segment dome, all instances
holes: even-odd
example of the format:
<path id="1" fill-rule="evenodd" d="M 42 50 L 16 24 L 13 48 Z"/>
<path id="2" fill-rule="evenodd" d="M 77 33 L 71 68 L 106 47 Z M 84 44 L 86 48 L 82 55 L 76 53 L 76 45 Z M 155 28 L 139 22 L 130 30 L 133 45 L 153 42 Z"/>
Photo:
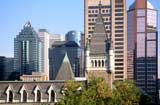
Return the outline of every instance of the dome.
<path id="1" fill-rule="evenodd" d="M 153 5 L 148 1 L 147 2 L 147 8 L 150 9 L 154 9 Z M 135 9 L 135 1 L 129 8 L 129 10 L 134 9 Z"/>

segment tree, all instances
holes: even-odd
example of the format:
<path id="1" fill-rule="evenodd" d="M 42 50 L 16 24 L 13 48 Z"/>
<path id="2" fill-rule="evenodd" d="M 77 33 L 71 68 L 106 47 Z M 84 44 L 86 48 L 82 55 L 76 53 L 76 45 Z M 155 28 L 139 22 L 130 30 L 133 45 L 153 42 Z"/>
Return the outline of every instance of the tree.
<path id="1" fill-rule="evenodd" d="M 141 96 L 141 91 L 138 89 L 133 81 L 126 80 L 124 81 L 115 81 L 114 84 L 114 88 L 113 92 L 114 96 L 112 97 L 114 97 L 112 101 L 112 105 L 116 105 L 117 102 L 119 105 L 139 105 L 140 100 Z"/>
<path id="2" fill-rule="evenodd" d="M 59 103 L 58 101 L 57 105 L 139 105 L 140 100 L 141 98 L 141 94 L 140 90 L 136 87 L 134 82 L 130 81 L 118 81 L 114 82 L 114 88 L 112 89 L 111 90 L 108 84 L 107 84 L 105 80 L 101 78 L 97 78 L 93 77 L 87 84 L 84 84 L 72 81 L 68 81 L 62 90 L 63 95 L 64 93 L 64 97 Z"/>

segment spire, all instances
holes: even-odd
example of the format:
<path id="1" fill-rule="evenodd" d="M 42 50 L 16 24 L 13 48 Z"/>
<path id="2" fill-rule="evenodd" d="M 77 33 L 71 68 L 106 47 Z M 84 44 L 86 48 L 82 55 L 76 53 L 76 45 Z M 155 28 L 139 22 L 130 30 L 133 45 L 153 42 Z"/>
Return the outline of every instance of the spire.
<path id="1" fill-rule="evenodd" d="M 102 5 L 100 1 L 99 6 L 99 13 L 96 20 L 94 27 L 94 32 L 93 30 L 92 36 L 90 40 L 90 53 L 93 54 L 105 54 L 106 52 L 105 45 L 106 47 L 105 41 L 108 40 L 108 35 L 105 27 L 104 20 L 101 13 L 101 9 Z"/>
<path id="2" fill-rule="evenodd" d="M 30 21 L 26 22 L 27 23 L 23 26 L 26 27 L 31 27 L 31 22 Z"/>
<path id="3" fill-rule="evenodd" d="M 65 53 L 62 64 L 61 65 L 59 70 L 58 71 L 56 78 L 56 80 L 74 80 L 75 79 L 74 76 L 70 62 L 68 57 L 67 53 Z"/>

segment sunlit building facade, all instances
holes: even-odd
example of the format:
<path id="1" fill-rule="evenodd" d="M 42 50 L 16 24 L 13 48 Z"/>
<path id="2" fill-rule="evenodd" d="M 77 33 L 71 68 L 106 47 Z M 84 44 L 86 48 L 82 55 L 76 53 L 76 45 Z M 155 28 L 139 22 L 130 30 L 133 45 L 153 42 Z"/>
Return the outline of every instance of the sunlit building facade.
<path id="1" fill-rule="evenodd" d="M 157 26 L 158 20 L 157 22 L 158 17 L 157 10 L 155 10 L 151 3 L 147 2 L 147 0 L 136 0 L 130 7 L 128 11 L 128 37 L 127 35 L 128 43 L 128 74 L 131 80 L 133 77 L 136 81 L 138 87 L 146 94 L 152 97 L 154 101 L 155 101 L 158 95 L 157 94 L 157 90 L 158 66 L 158 39 Z M 134 77 L 133 75 L 134 73 Z"/>
<path id="2" fill-rule="evenodd" d="M 115 55 L 114 59 L 115 63 L 114 62 L 115 67 L 114 69 L 115 71 L 114 80 L 123 80 L 127 78 L 127 41 L 127 37 L 126 20 L 127 15 L 126 14 L 126 0 L 85 0 L 85 26 L 84 30 L 85 34 L 85 46 L 86 44 L 87 37 L 88 38 L 92 39 L 93 32 L 95 29 L 96 20 L 98 16 L 99 12 L 99 6 L 100 2 L 102 4 L 101 7 L 102 8 L 100 12 L 104 21 L 105 29 L 107 33 L 107 36 L 112 39 L 113 43 L 113 46 Z"/>

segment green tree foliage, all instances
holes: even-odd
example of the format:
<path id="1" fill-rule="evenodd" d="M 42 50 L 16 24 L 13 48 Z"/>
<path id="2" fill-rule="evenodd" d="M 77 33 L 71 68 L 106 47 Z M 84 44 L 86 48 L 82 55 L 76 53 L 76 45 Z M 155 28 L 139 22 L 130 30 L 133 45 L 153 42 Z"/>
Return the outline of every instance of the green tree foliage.
<path id="1" fill-rule="evenodd" d="M 136 87 L 134 82 L 130 81 L 118 81 L 114 82 L 114 84 L 113 89 L 110 89 L 110 88 L 104 79 L 100 78 L 94 78 L 94 77 L 88 82 L 90 83 L 84 84 L 72 81 L 68 81 L 62 90 L 63 95 L 64 93 L 64 97 L 59 103 L 58 101 L 57 105 L 139 105 L 140 100 L 141 98 L 141 94 L 140 90 Z"/>

